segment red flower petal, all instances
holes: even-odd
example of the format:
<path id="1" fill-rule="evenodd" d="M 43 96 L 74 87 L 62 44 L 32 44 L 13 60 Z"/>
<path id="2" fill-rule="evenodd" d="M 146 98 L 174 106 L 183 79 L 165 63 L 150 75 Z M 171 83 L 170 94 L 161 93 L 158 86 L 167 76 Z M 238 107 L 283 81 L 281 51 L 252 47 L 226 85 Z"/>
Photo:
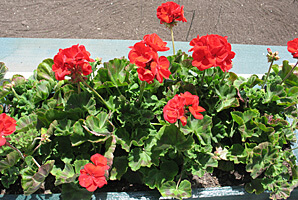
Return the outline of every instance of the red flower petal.
<path id="1" fill-rule="evenodd" d="M 174 22 L 177 21 L 187 22 L 186 18 L 184 16 L 184 9 L 183 11 L 184 6 L 182 6 L 180 7 L 177 3 L 173 2 L 165 2 L 167 3 L 162 3 L 157 9 L 157 16 L 159 20 L 160 18 L 160 23 L 167 23 L 169 24 Z"/>
<path id="2" fill-rule="evenodd" d="M 94 180 L 95 185 L 100 188 L 107 184 L 106 178 L 103 176 L 101 177 L 94 177 L 93 182 Z"/>
<path id="3" fill-rule="evenodd" d="M 4 113 L 0 114 L 0 135 L 5 136 L 12 134 L 16 129 L 16 120 L 14 118 L 10 117 Z"/>
<path id="4" fill-rule="evenodd" d="M 291 53 L 292 53 L 293 57 L 294 58 L 298 58 L 298 38 L 293 39 L 295 40 L 288 41 L 287 46 L 288 51 Z"/>
<path id="5" fill-rule="evenodd" d="M 4 145 L 5 145 L 6 141 L 6 139 L 4 137 L 0 136 L 0 147 Z"/>
<path id="6" fill-rule="evenodd" d="M 196 119 L 203 119 L 203 115 L 199 112 L 203 112 L 206 110 L 200 106 L 189 106 L 189 110 Z"/>
<path id="7" fill-rule="evenodd" d="M 106 168 L 105 170 L 105 168 L 100 166 L 96 166 L 91 163 L 87 163 L 84 167 L 84 168 L 88 174 L 96 177 L 104 176 Z"/>
<path id="8" fill-rule="evenodd" d="M 109 169 L 109 166 L 107 166 L 107 158 L 106 158 L 100 154 L 97 153 L 91 156 L 91 160 L 96 166 L 100 166 L 105 168 L 105 170 Z"/>
<path id="9" fill-rule="evenodd" d="M 166 48 L 167 42 L 165 42 L 155 33 L 152 34 L 144 35 L 143 40 L 145 43 L 147 45 L 153 49 L 155 51 L 167 51 L 171 48 L 167 47 Z"/>

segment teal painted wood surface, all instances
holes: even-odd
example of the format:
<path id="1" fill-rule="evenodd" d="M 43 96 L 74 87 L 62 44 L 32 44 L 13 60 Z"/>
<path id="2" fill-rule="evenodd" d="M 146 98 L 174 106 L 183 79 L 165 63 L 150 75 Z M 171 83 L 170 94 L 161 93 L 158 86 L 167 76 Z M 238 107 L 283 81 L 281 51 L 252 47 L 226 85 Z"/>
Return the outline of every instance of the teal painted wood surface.
<path id="1" fill-rule="evenodd" d="M 128 47 L 133 45 L 139 41 L 131 40 L 119 40 L 87 39 L 55 39 L 33 38 L 0 38 L 0 62 L 4 62 L 9 69 L 9 72 L 5 78 L 10 78 L 12 74 L 14 74 L 18 72 L 30 74 L 38 65 L 43 59 L 52 58 L 56 55 L 60 48 L 66 48 L 76 44 L 80 44 L 85 45 L 87 50 L 91 53 L 91 58 L 101 57 L 104 62 L 114 58 L 127 57 L 130 50 Z M 264 74 L 268 69 L 269 65 L 266 56 L 268 46 L 274 51 L 278 51 L 282 60 L 289 60 L 291 64 L 295 62 L 291 55 L 287 50 L 287 46 L 270 46 L 254 45 L 232 44 L 232 50 L 237 53 L 233 61 L 234 65 L 231 71 L 232 71 L 238 74 Z M 176 50 L 180 49 L 183 51 L 187 52 L 191 47 L 188 42 L 175 42 Z M 167 56 L 172 54 L 172 48 L 168 52 L 161 52 L 158 54 Z M 171 48 L 173 46 L 169 41 L 167 46 Z M 281 63 L 281 61 L 276 63 Z"/>
<path id="2" fill-rule="evenodd" d="M 259 195 L 251 194 L 245 192 L 244 187 L 223 187 L 219 188 L 206 188 L 194 189 L 193 192 L 192 197 L 187 200 L 197 200 L 195 199 L 204 200 L 245 200 L 249 199 L 258 200 L 269 200 L 269 193 L 265 192 Z M 92 196 L 91 200 L 129 200 L 127 199 L 134 200 L 156 200 L 167 199 L 160 196 L 160 194 L 156 191 L 147 191 L 145 192 L 111 192 L 97 193 Z M 21 195 L 0 195 L 1 200 L 60 200 L 60 194 L 53 194 L 51 195 L 27 195 L 29 196 Z M 298 189 L 295 189 L 291 194 L 291 195 L 287 200 L 298 200 Z M 78 198 L 73 200 L 79 200 Z"/>

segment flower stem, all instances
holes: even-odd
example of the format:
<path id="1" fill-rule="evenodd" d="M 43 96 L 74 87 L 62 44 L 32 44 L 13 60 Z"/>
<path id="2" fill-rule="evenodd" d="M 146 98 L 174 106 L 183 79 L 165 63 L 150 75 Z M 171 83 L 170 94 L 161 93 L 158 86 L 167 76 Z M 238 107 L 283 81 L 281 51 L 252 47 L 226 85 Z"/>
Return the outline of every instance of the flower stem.
<path id="1" fill-rule="evenodd" d="M 20 100 L 19 96 L 14 89 L 13 86 L 11 88 L 14 94 L 18 100 Z"/>
<path id="2" fill-rule="evenodd" d="M 224 73 L 224 75 L 222 79 L 221 79 L 220 83 L 221 85 L 226 77 L 227 73 L 227 71 L 224 72 Z"/>
<path id="3" fill-rule="evenodd" d="M 95 93 L 106 107 L 110 110 L 112 109 L 107 105 L 107 104 L 105 100 L 101 97 L 102 96 L 98 94 L 96 90 L 94 90 L 91 86 L 87 84 L 85 80 L 84 80 L 80 75 L 79 78 L 85 86 L 86 86 Z"/>
<path id="4" fill-rule="evenodd" d="M 205 73 L 206 75 L 205 69 L 203 72 L 203 75 L 201 79 L 201 85 L 203 85 L 204 81 Z"/>
<path id="5" fill-rule="evenodd" d="M 24 161 L 25 158 L 21 151 L 15 147 L 13 146 L 9 143 L 6 145 L 13 149 L 17 151 Z"/>
<path id="6" fill-rule="evenodd" d="M 178 181 L 176 186 L 176 190 L 177 190 L 182 179 L 183 167 L 185 166 L 182 166 L 181 173 Z"/>
<path id="7" fill-rule="evenodd" d="M 6 145 L 13 149 L 17 151 L 22 158 L 24 161 L 25 159 L 25 157 L 20 150 L 13 146 L 9 143 Z M 33 162 L 37 165 L 38 168 L 40 168 L 40 166 L 38 162 L 33 158 L 35 157 L 32 157 Z"/>
<path id="8" fill-rule="evenodd" d="M 143 80 L 140 86 L 140 93 L 138 101 L 140 102 L 141 105 L 141 103 L 143 98 L 144 88 L 145 90 L 146 82 L 144 81 Z"/>
<path id="9" fill-rule="evenodd" d="M 78 94 L 82 93 L 81 92 L 80 83 L 78 81 L 77 86 L 78 90 Z"/>
<path id="10" fill-rule="evenodd" d="M 267 74 L 267 75 L 262 86 L 262 90 L 263 89 L 266 83 L 270 73 L 274 60 L 272 60 L 268 71 Z"/>
<path id="11" fill-rule="evenodd" d="M 173 26 L 170 26 L 171 35 L 173 48 L 173 55 L 175 55 L 175 51 L 174 38 L 173 30 Z"/>
<path id="12" fill-rule="evenodd" d="M 291 70 L 282 81 L 281 84 L 284 83 L 284 82 L 292 73 L 296 67 L 298 63 L 298 60 L 297 63 L 295 65 Z"/>

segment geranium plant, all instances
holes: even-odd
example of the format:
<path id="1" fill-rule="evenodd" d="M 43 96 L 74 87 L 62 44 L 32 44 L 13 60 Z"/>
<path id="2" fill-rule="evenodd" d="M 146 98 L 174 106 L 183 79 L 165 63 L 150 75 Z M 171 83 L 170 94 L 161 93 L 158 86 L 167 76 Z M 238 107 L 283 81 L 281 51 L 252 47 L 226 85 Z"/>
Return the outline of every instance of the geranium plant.
<path id="1" fill-rule="evenodd" d="M 297 127 L 298 77 L 292 73 L 296 66 L 289 65 L 288 61 L 284 61 L 282 68 L 273 64 L 279 54 L 268 49 L 269 72 L 262 77 L 252 75 L 246 79 L 231 72 L 233 59 L 237 53 L 233 51 L 226 37 L 215 35 L 198 36 L 190 42 L 190 53 L 179 51 L 175 54 L 167 57 L 158 55 L 158 51 L 169 51 L 167 44 L 155 33 L 144 36 L 143 40 L 131 45 L 128 58 L 116 58 L 102 64 L 100 59 L 92 59 L 90 54 L 83 45 L 77 44 L 65 49 L 61 49 L 53 59 L 45 59 L 36 69 L 33 76 L 27 79 L 20 75 L 15 75 L 8 81 L 4 81 L 0 89 L 0 135 L 0 160 L 1 183 L 5 188 L 9 188 L 20 180 L 24 194 L 32 194 L 42 189 L 47 191 L 52 188 L 60 190 L 63 199 L 90 199 L 93 192 L 100 192 L 100 187 L 108 187 L 112 181 L 124 180 L 128 183 L 140 183 L 151 189 L 157 189 L 163 196 L 181 199 L 191 196 L 193 177 L 215 172 L 241 172 L 241 184 L 245 185 L 246 191 L 259 194 L 269 189 L 272 200 L 287 198 L 298 183 L 296 158 L 292 152 L 291 146 L 296 140 L 294 131 Z M 183 15 L 183 7 L 169 2 L 156 9 L 161 23 L 168 23 L 172 29 L 175 20 L 186 21 Z M 288 50 L 296 59 L 298 50 L 298 38 L 288 42 Z M 1 63 L 1 79 L 7 68 Z"/>

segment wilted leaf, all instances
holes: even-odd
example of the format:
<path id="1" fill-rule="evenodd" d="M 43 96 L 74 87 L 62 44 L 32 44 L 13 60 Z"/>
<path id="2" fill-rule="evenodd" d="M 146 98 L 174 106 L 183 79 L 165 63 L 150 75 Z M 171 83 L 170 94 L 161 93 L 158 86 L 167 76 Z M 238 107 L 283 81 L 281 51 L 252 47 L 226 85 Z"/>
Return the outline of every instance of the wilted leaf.
<path id="1" fill-rule="evenodd" d="M 4 170 L 14 166 L 18 161 L 20 157 L 21 156 L 17 153 L 19 152 L 13 151 L 8 154 L 7 155 L 5 159 L 0 161 L 0 172 L 2 172 Z"/>
<path id="2" fill-rule="evenodd" d="M 22 177 L 21 183 L 24 191 L 24 194 L 27 195 L 31 194 L 38 190 L 45 180 L 47 176 L 48 176 L 54 165 L 55 160 L 50 160 L 52 161 L 47 161 L 45 164 L 40 166 L 37 173 L 30 168 L 26 168 L 21 171 Z"/>

